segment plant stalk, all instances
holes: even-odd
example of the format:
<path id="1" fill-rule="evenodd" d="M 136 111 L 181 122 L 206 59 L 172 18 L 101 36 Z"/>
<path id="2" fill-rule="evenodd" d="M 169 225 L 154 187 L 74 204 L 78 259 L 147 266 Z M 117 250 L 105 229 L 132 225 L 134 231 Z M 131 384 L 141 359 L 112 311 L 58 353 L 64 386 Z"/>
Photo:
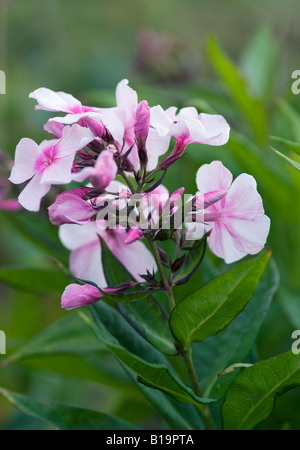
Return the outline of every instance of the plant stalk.
<path id="1" fill-rule="evenodd" d="M 174 298 L 172 288 L 169 283 L 162 264 L 156 243 L 152 241 L 150 237 L 147 237 L 148 242 L 154 257 L 155 261 L 157 265 L 158 271 L 161 277 L 163 283 L 166 289 L 167 297 L 169 306 L 169 310 L 171 311 L 175 308 L 176 304 Z"/>
<path id="2" fill-rule="evenodd" d="M 192 358 L 192 353 L 191 348 L 186 353 L 182 355 L 185 363 L 188 374 L 191 384 L 193 390 L 196 395 L 201 398 L 203 396 L 197 377 L 194 365 Z M 212 416 L 210 410 L 208 406 L 199 404 L 198 409 L 200 413 L 207 430 L 217 430 Z"/>

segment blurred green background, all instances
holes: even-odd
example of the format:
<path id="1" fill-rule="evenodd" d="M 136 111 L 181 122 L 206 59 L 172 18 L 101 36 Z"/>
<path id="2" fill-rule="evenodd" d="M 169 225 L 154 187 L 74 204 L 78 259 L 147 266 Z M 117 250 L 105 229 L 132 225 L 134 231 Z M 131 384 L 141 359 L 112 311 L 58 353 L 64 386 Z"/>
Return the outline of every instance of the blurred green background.
<path id="1" fill-rule="evenodd" d="M 163 107 L 195 105 L 201 111 L 222 113 L 232 127 L 232 138 L 225 147 L 215 148 L 193 145 L 179 164 L 173 167 L 165 183 L 171 191 L 186 185 L 186 192 L 195 192 L 195 171 L 203 163 L 219 159 L 236 175 L 242 172 L 250 173 L 257 179 L 259 191 L 263 196 L 266 213 L 271 217 L 272 225 L 269 241 L 281 278 L 280 286 L 261 332 L 256 350 L 257 359 L 270 357 L 290 348 L 292 330 L 300 329 L 299 270 L 300 244 L 300 174 L 269 149 L 270 134 L 300 142 L 300 98 L 291 93 L 291 73 L 300 67 L 299 53 L 300 35 L 299 23 L 300 3 L 292 0 L 280 1 L 214 0 L 207 2 L 201 0 L 127 1 L 74 1 L 0 0 L 0 69 L 5 71 L 7 79 L 6 95 L 0 95 L 0 148 L 13 157 L 16 144 L 24 136 L 40 141 L 48 137 L 41 127 L 52 114 L 34 111 L 34 102 L 27 98 L 30 92 L 42 86 L 71 93 L 85 104 L 109 106 L 114 105 L 114 88 L 122 78 L 128 78 L 141 99 L 147 98 L 151 106 L 160 103 Z M 93 338 L 89 336 L 91 348 L 89 353 L 28 358 L 0 370 L 0 386 L 46 401 L 59 401 L 96 409 L 123 417 L 146 428 L 166 427 L 151 406 L 129 381 L 116 361 L 104 352 L 95 353 Z M 1 212 L 1 247 L 0 262 L 2 267 L 24 266 L 56 270 L 51 255 L 67 265 L 68 254 L 59 243 L 56 229 L 47 223 L 46 206 L 51 203 L 55 192 L 45 200 L 43 210 L 38 214 Z M 61 310 L 59 293 L 53 289 L 42 293 L 14 289 L 0 284 L 0 328 L 6 332 L 8 356 L 59 318 L 66 318 L 71 314 Z M 300 394 L 297 390 L 279 399 L 272 417 L 262 427 L 300 429 Z M 4 399 L 0 398 L 0 429 L 43 428 L 44 424 L 16 412 Z M 188 287 L 178 288 L 177 295 L 180 299 L 210 277 L 204 273 L 195 275 Z M 223 270 L 227 269 L 223 263 L 210 255 L 209 262 Z M 284 147 L 273 143 L 280 150 L 291 156 Z"/>

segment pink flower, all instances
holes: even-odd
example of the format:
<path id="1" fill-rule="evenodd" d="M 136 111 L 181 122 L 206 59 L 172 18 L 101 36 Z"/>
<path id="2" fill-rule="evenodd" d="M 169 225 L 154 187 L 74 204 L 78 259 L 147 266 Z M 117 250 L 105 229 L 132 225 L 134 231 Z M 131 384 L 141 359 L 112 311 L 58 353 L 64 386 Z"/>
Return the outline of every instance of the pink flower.
<path id="1" fill-rule="evenodd" d="M 100 123 L 104 126 L 108 128 L 110 132 L 117 141 L 122 142 L 124 134 L 124 129 L 122 121 L 120 117 L 120 113 L 117 108 L 109 108 L 109 109 L 85 106 L 78 100 L 71 95 L 63 92 L 55 92 L 46 88 L 39 88 L 30 94 L 29 97 L 35 99 L 38 103 L 35 108 L 50 111 L 60 111 L 68 114 L 63 117 L 55 117 L 49 120 L 43 128 L 58 138 L 61 138 L 62 128 L 65 125 L 71 125 L 79 122 L 83 126 L 80 122 L 83 118 L 89 117 Z"/>
<path id="2" fill-rule="evenodd" d="M 83 225 L 71 225 L 67 224 L 60 227 L 59 233 L 62 243 L 71 251 L 70 262 L 70 270 L 75 277 L 84 280 L 90 281 L 95 283 L 101 288 L 107 287 L 107 284 L 101 263 L 101 245 L 99 239 L 99 235 L 103 238 L 105 242 L 114 255 L 127 269 L 130 274 L 138 281 L 142 281 L 140 275 L 146 273 L 147 269 L 152 272 L 156 267 L 153 257 L 149 251 L 142 242 L 134 242 L 128 246 L 125 242 L 126 234 L 126 229 L 119 228 L 112 230 L 105 230 L 98 228 L 96 222 L 89 222 Z"/>
<path id="3" fill-rule="evenodd" d="M 18 198 L 20 204 L 25 208 L 31 211 L 37 211 L 39 210 L 42 197 L 48 193 L 52 184 L 67 184 L 72 180 L 71 171 L 76 152 L 92 141 L 95 138 L 89 130 L 76 125 L 72 127 L 66 127 L 63 132 L 63 137 L 59 140 L 44 141 L 38 146 L 33 140 L 26 138 L 22 139 L 16 148 L 15 161 L 9 180 L 15 184 L 19 184 L 31 179 Z"/>
<path id="4" fill-rule="evenodd" d="M 191 107 L 183 108 L 176 114 L 177 108 L 171 107 L 164 111 L 160 105 L 151 108 L 151 123 L 160 137 L 171 136 L 176 137 L 176 145 L 171 154 L 159 165 L 164 170 L 181 157 L 186 147 L 190 143 L 197 143 L 218 146 L 226 144 L 229 138 L 230 127 L 224 118 L 221 115 L 199 114 L 195 108 Z"/>
<path id="5" fill-rule="evenodd" d="M 118 167 L 114 159 L 113 153 L 107 150 L 103 150 L 98 157 L 94 167 L 87 167 L 81 170 L 80 172 L 74 173 L 72 177 L 74 181 L 78 181 L 81 182 L 88 178 L 93 186 L 98 190 L 102 192 L 110 183 L 110 182 L 114 180 L 116 176 L 118 171 Z"/>
<path id="6" fill-rule="evenodd" d="M 81 188 L 69 190 L 62 193 L 56 196 L 55 202 L 48 208 L 50 220 L 53 225 L 73 224 L 76 223 L 80 224 L 89 221 L 92 216 L 97 215 L 92 204 L 88 200 L 87 194 L 91 189 L 86 187 L 81 187 Z"/>
<path id="7" fill-rule="evenodd" d="M 98 108 L 90 107 L 81 105 L 81 102 L 71 95 L 64 92 L 55 92 L 47 88 L 42 87 L 30 93 L 29 98 L 32 98 L 36 100 L 38 104 L 35 107 L 36 110 L 57 111 L 74 114 L 78 114 L 92 111 L 97 112 L 102 111 Z"/>
<path id="8" fill-rule="evenodd" d="M 228 191 L 227 195 L 220 200 L 209 206 L 204 212 L 204 221 L 206 225 L 206 232 L 210 231 L 208 242 L 210 249 L 218 256 L 224 259 L 226 263 L 231 263 L 237 261 L 248 254 L 255 254 L 262 250 L 266 242 L 270 227 L 270 219 L 265 215 L 261 197 L 257 191 L 257 185 L 255 179 L 251 176 L 247 174 L 240 174 L 232 183 L 233 177 L 229 170 L 225 168 L 220 161 L 215 161 L 210 164 L 205 164 L 198 170 L 196 180 L 198 188 L 201 193 L 211 192 L 215 190 L 219 190 Z"/>
<path id="9" fill-rule="evenodd" d="M 61 303 L 63 309 L 70 310 L 83 306 L 87 306 L 98 301 L 104 297 L 99 290 L 95 287 L 91 285 L 85 284 L 87 285 L 81 285 L 73 283 L 67 286 L 62 296 Z"/>

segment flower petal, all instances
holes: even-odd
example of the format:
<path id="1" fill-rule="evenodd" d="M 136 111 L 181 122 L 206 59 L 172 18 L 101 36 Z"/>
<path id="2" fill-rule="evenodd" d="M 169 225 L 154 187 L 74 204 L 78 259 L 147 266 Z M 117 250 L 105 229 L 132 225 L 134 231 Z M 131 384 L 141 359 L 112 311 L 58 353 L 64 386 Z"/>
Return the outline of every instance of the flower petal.
<path id="1" fill-rule="evenodd" d="M 232 237 L 233 237 L 236 248 L 240 251 L 249 254 L 255 254 L 262 250 L 265 245 L 269 233 L 270 227 L 270 219 L 264 214 L 259 220 L 255 221 L 240 220 L 236 219 L 231 219 L 228 228 Z"/>
<path id="2" fill-rule="evenodd" d="M 36 174 L 29 182 L 20 194 L 18 198 L 19 203 L 27 210 L 37 212 L 40 208 L 41 199 L 50 191 L 51 185 L 49 184 L 42 184 L 41 179 L 42 175 Z"/>
<path id="3" fill-rule="evenodd" d="M 155 129 L 150 128 L 149 131 L 148 137 L 146 141 L 146 146 L 148 158 L 147 170 L 149 171 L 154 170 L 157 166 L 159 157 L 167 152 L 169 148 L 170 140 L 170 136 L 166 136 L 162 137 L 158 135 Z"/>
<path id="4" fill-rule="evenodd" d="M 89 192 L 89 188 L 84 187 L 64 192 L 56 196 L 56 201 L 48 208 L 50 220 L 52 224 L 57 225 L 80 223 L 87 221 L 95 214 L 93 207 L 87 202 L 86 193 Z"/>
<path id="5" fill-rule="evenodd" d="M 97 288 L 91 285 L 80 285 L 75 283 L 67 286 L 62 296 L 61 302 L 62 308 L 67 310 L 71 310 L 75 308 L 83 306 L 87 306 L 100 300 L 103 296 Z"/>
<path id="6" fill-rule="evenodd" d="M 200 167 L 197 172 L 196 179 L 197 187 L 201 193 L 205 193 L 210 192 L 216 190 L 228 190 L 232 182 L 233 177 L 230 171 L 219 161 L 214 161 L 209 164 L 205 164 Z"/>
<path id="7" fill-rule="evenodd" d="M 238 176 L 233 182 L 226 197 L 224 210 L 228 216 L 248 221 L 249 220 L 256 220 L 263 216 L 264 212 L 263 204 L 261 196 L 257 191 L 257 185 L 255 179 L 251 176 L 245 173 Z"/>
<path id="8" fill-rule="evenodd" d="M 71 95 L 63 92 L 55 92 L 49 89 L 43 87 L 36 90 L 34 92 L 30 93 L 29 98 L 33 98 L 33 99 L 37 100 L 38 104 L 35 108 L 49 111 L 57 111 L 70 112 L 72 111 L 72 107 L 81 106 L 81 102 L 75 98 Z"/>
<path id="9" fill-rule="evenodd" d="M 24 182 L 30 178 L 36 173 L 35 164 L 37 159 L 40 154 L 40 149 L 38 145 L 31 139 L 27 138 L 23 138 L 16 147 L 15 160 L 14 166 L 13 166 L 9 180 L 15 184 L 19 184 Z"/>
<path id="10" fill-rule="evenodd" d="M 206 138 L 202 141 L 200 143 L 216 146 L 220 146 L 226 144 L 229 138 L 230 128 L 227 122 L 222 115 L 216 115 L 201 113 L 198 117 L 198 119 L 203 126 L 206 132 Z"/>
<path id="11" fill-rule="evenodd" d="M 92 241 L 72 251 L 70 258 L 70 269 L 73 275 L 77 278 L 95 283 L 100 287 L 106 287 L 107 285 L 104 274 L 103 269 L 101 262 L 101 247 L 99 239 L 94 237 L 94 241 Z"/>
<path id="12" fill-rule="evenodd" d="M 227 264 L 229 264 L 239 260 L 244 257 L 247 253 L 240 250 L 236 245 L 235 239 L 230 233 L 225 224 L 221 222 L 215 222 L 208 239 L 208 243 L 210 248 L 213 253 L 219 257 L 224 259 Z"/>

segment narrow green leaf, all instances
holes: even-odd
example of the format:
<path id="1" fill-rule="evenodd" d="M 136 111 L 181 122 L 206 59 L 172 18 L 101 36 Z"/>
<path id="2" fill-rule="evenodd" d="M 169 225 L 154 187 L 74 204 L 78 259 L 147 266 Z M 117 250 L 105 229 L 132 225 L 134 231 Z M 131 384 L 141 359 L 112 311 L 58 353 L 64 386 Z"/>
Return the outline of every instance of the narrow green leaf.
<path id="1" fill-rule="evenodd" d="M 130 324 L 147 340 L 154 346 L 164 353 L 170 355 L 178 354 L 172 334 L 170 330 L 168 318 L 165 312 L 152 295 L 149 297 L 149 292 L 141 291 L 139 301 L 129 302 L 125 302 L 120 304 L 116 303 L 117 309 Z M 132 276 L 128 272 L 124 266 L 115 258 L 103 240 L 101 240 L 102 252 L 102 261 L 105 277 L 109 286 L 115 286 L 127 281 L 132 280 Z"/>
<path id="2" fill-rule="evenodd" d="M 222 330 L 243 310 L 253 294 L 270 257 L 270 252 L 268 252 L 260 257 L 239 265 L 233 269 L 217 277 L 194 293 L 179 302 L 172 312 L 170 320 L 171 328 L 175 336 L 182 345 L 186 348 L 193 342 L 202 340 L 218 333 Z"/>
<path id="3" fill-rule="evenodd" d="M 273 151 L 279 156 L 282 158 L 294 168 L 299 171 L 300 171 L 300 164 L 288 157 L 274 148 L 275 147 L 269 146 L 269 148 Z"/>
<path id="4" fill-rule="evenodd" d="M 270 136 L 270 138 L 271 140 L 279 143 L 285 146 L 288 150 L 292 150 L 294 152 L 298 154 L 300 154 L 300 143 L 296 142 L 290 140 L 275 136 Z"/>
<path id="5" fill-rule="evenodd" d="M 14 393 L 0 387 L 0 392 L 6 399 L 23 413 L 45 421 L 57 429 L 62 430 L 131 430 L 138 429 L 127 422 L 121 419 L 99 412 L 82 408 L 65 405 L 61 404 L 47 405 L 28 397 Z"/>
<path id="6" fill-rule="evenodd" d="M 266 137 L 267 124 L 266 121 L 266 114 L 264 110 L 262 102 L 258 99 L 250 95 L 248 87 L 243 77 L 236 66 L 233 63 L 225 54 L 220 47 L 216 39 L 211 38 L 208 43 L 209 54 L 214 67 L 225 84 L 231 97 L 251 126 L 256 136 L 260 142 L 264 142 Z"/>
<path id="7" fill-rule="evenodd" d="M 65 287 L 69 282 L 68 278 L 63 273 L 52 270 L 29 268 L 22 268 L 14 267 L 12 268 L 0 267 L 0 281 L 16 289 L 31 293 L 55 293 L 60 294 L 64 291 Z"/>
<path id="8" fill-rule="evenodd" d="M 117 358 L 137 375 L 139 381 L 148 386 L 162 391 L 170 395 L 180 402 L 191 402 L 195 404 L 199 403 L 204 404 L 212 403 L 214 401 L 210 399 L 198 398 L 191 389 L 187 387 L 171 369 L 162 364 L 154 364 L 146 361 L 125 349 L 108 331 L 98 326 L 85 315 L 80 312 L 79 314 L 86 323 L 91 327 L 102 344 L 104 344 Z"/>
<path id="9" fill-rule="evenodd" d="M 295 355 L 291 352 L 288 352 L 271 359 L 260 362 L 245 370 L 240 373 L 228 389 L 222 411 L 224 423 L 224 428 L 228 430 L 250 430 L 256 427 L 260 423 L 268 418 L 273 409 L 276 396 L 281 395 L 287 391 L 300 385 L 300 355 Z"/>

